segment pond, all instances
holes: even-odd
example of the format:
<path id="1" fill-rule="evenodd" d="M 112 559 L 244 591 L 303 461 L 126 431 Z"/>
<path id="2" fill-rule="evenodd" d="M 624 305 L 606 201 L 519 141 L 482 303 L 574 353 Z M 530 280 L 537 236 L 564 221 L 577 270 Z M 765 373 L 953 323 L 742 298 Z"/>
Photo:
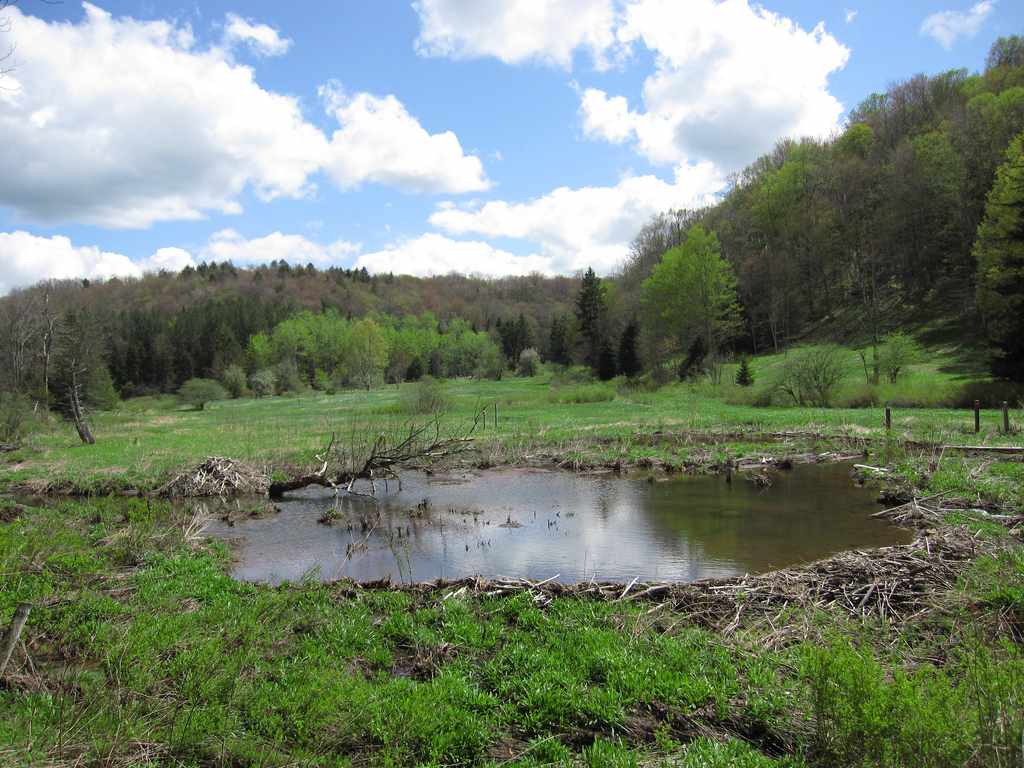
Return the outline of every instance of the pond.
<path id="1" fill-rule="evenodd" d="M 685 581 L 762 572 L 822 558 L 840 551 L 910 542 L 911 533 L 870 516 L 879 509 L 873 491 L 853 484 L 848 464 L 817 464 L 773 473 L 770 487 L 761 487 L 740 473 L 730 482 L 720 475 L 661 479 L 585 475 L 530 469 L 509 469 L 430 476 L 420 473 L 404 474 L 401 485 L 378 483 L 376 498 L 306 489 L 279 503 L 279 513 L 229 524 L 218 519 L 206 529 L 207 535 L 231 541 L 236 554 L 235 577 L 242 580 L 277 583 L 305 578 L 411 582 L 478 576 L 581 581 Z"/>

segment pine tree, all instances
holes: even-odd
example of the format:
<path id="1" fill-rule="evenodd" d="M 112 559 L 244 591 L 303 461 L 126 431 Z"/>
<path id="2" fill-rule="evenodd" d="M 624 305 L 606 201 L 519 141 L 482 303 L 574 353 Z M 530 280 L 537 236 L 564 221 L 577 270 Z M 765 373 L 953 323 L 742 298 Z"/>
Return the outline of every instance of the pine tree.
<path id="1" fill-rule="evenodd" d="M 743 357 L 736 375 L 735 381 L 739 386 L 748 387 L 754 383 L 754 378 L 749 366 L 749 362 L 747 358 Z"/>
<path id="2" fill-rule="evenodd" d="M 639 326 L 635 319 L 629 322 L 624 329 L 620 340 L 618 360 L 619 371 L 625 376 L 630 377 L 637 375 L 641 369 L 638 351 Z"/>
<path id="3" fill-rule="evenodd" d="M 589 267 L 583 277 L 581 287 L 576 300 L 576 314 L 580 332 L 586 345 L 586 361 L 596 371 L 599 367 L 602 348 L 606 342 L 604 335 L 604 327 L 605 303 L 603 286 L 593 269 Z"/>
<path id="4" fill-rule="evenodd" d="M 599 351 L 597 369 L 598 377 L 603 381 L 607 381 L 615 377 L 617 373 L 617 363 L 614 351 L 609 343 L 606 340 Z"/>
<path id="5" fill-rule="evenodd" d="M 560 365 L 569 365 L 571 361 L 569 342 L 568 316 L 560 315 L 553 318 L 550 331 L 547 358 L 550 362 Z"/>

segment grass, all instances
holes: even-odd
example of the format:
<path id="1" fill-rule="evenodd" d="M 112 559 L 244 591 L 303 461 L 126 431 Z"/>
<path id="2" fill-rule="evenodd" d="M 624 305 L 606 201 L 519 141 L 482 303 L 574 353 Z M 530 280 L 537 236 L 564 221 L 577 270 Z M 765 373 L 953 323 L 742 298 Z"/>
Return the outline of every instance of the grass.
<path id="1" fill-rule="evenodd" d="M 831 441 L 881 443 L 886 437 L 882 408 L 757 407 L 732 401 L 736 385 L 673 384 L 654 391 L 616 387 L 611 384 L 563 383 L 543 374 L 533 378 L 508 378 L 499 382 L 462 380 L 446 383 L 442 392 L 450 424 L 468 424 L 486 405 L 488 417 L 476 434 L 479 452 L 490 463 L 518 463 L 528 455 L 570 457 L 579 464 L 656 458 L 675 466 L 716 462 L 728 457 L 784 453 L 816 440 L 824 451 Z M 93 416 L 97 445 L 83 447 L 67 423 L 31 435 L 24 448 L 0 465 L 0 488 L 34 480 L 79 491 L 155 488 L 175 473 L 215 454 L 274 468 L 307 464 L 335 432 L 395 430 L 408 418 L 413 385 L 406 384 L 374 390 L 215 402 L 201 412 L 184 409 L 173 396 L 129 400 L 117 411 Z M 983 413 L 981 434 L 974 435 L 972 412 L 960 408 L 895 408 L 891 439 L 939 444 L 960 443 L 1017 444 L 1021 435 L 1001 433 L 1001 414 L 991 409 Z M 939 390 L 954 379 L 926 368 L 909 372 L 910 382 L 931 375 L 943 376 L 932 385 Z M 756 359 L 754 372 L 767 378 L 778 361 L 773 357 Z M 781 444 L 768 433 L 799 433 L 807 437 Z M 1018 430 L 1024 421 L 1020 409 L 1010 414 Z M 714 436 L 713 448 L 700 436 Z M 498 425 L 492 420 L 497 405 Z"/>
<path id="2" fill-rule="evenodd" d="M 741 621 L 728 632 L 715 631 L 670 603 L 607 602 L 564 596 L 541 608 L 528 595 L 460 596 L 301 582 L 273 587 L 235 582 L 229 575 L 230 553 L 221 545 L 194 538 L 192 507 L 143 498 L 56 499 L 26 508 L 0 497 L 0 627 L 23 601 L 34 606 L 8 678 L 0 687 L 0 765 L 99 766 L 271 766 L 538 765 L 742 767 L 821 766 L 1019 766 L 1024 758 L 1024 550 L 1004 526 L 971 508 L 981 506 L 1006 513 L 1024 509 L 1024 463 L 921 448 L 946 443 L 1016 444 L 1021 436 L 1001 434 L 997 413 L 984 413 L 982 435 L 975 435 L 969 410 L 896 408 L 893 433 L 886 435 L 881 408 L 756 407 L 739 401 L 736 387 L 674 384 L 655 391 L 542 376 L 527 379 L 448 382 L 442 392 L 451 423 L 466 423 L 487 405 L 488 423 L 476 436 L 484 463 L 556 456 L 576 463 L 657 460 L 675 465 L 857 445 L 919 495 L 943 494 L 964 503 L 945 520 L 998 544 L 994 554 L 979 555 L 958 582 L 933 597 L 931 609 L 900 623 L 828 609 L 788 608 L 773 619 L 789 639 L 780 644 L 771 622 Z M 278 468 L 305 464 L 335 431 L 395 428 L 409 417 L 412 390 L 404 385 L 374 391 L 216 402 L 202 412 L 182 409 L 173 398 L 143 398 L 93 418 L 98 444 L 82 447 L 66 424 L 35 434 L 0 466 L 0 484 L 49 483 L 85 490 L 152 489 L 174 472 L 215 454 Z M 911 370 L 912 388 L 957 388 L 959 380 L 936 368 Z M 775 360 L 754 361 L 759 382 L 769 380 Z"/>
<path id="3" fill-rule="evenodd" d="M 563 597 L 542 610 L 527 595 L 452 598 L 307 583 L 271 587 L 238 583 L 227 576 L 228 555 L 222 546 L 189 540 L 190 509 L 141 499 L 91 499 L 27 509 L 0 527 L 0 623 L 24 600 L 34 604 L 25 639 L 32 666 L 22 660 L 0 696 L 0 763 L 61 765 L 423 765 L 483 764 L 624 766 L 664 761 L 691 766 L 912 765 L 1012 765 L 1024 723 L 1024 656 L 1015 644 L 983 633 L 1006 610 L 1019 610 L 1024 568 L 1018 552 L 979 562 L 938 613 L 914 633 L 871 618 L 859 622 L 837 616 L 790 616 L 790 622 L 807 621 L 819 637 L 766 652 L 755 628 L 722 637 L 665 608 Z"/>

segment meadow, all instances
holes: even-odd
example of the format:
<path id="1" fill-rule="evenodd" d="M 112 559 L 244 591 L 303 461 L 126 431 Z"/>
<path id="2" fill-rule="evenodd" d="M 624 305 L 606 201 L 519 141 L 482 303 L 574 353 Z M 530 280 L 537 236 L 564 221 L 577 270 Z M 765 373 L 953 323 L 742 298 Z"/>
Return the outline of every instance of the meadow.
<path id="1" fill-rule="evenodd" d="M 273 587 L 233 581 L 227 546 L 202 539 L 200 507 L 192 502 L 103 495 L 118 490 L 148 491 L 209 455 L 228 456 L 277 472 L 307 465 L 334 432 L 395 430 L 415 418 L 421 385 L 216 402 L 192 411 L 171 397 L 139 398 L 93 418 L 96 446 L 80 446 L 67 424 L 35 432 L 0 467 L 7 488 L 72 489 L 97 494 L 87 498 L 0 498 L 0 626 L 22 602 L 34 608 L 0 692 L 0 765 L 190 766 L 539 765 L 634 766 L 1018 766 L 1024 729 L 1024 557 L 1013 522 L 1024 507 L 1024 464 L 1015 458 L 941 450 L 947 444 L 1015 445 L 1022 436 L 1001 432 L 1001 413 L 987 409 L 978 435 L 969 409 L 897 407 L 888 433 L 881 407 L 814 408 L 744 403 L 764 394 L 731 385 L 673 383 L 657 389 L 546 372 L 537 377 L 448 381 L 434 393 L 446 423 L 465 425 L 478 418 L 474 465 L 556 463 L 573 470 L 618 463 L 650 471 L 715 471 L 727 460 L 831 451 L 862 452 L 888 475 L 890 489 L 912 498 L 944 498 L 945 510 L 919 526 L 921 537 L 900 552 L 945 572 L 902 613 L 798 602 L 758 614 L 756 592 L 739 593 L 722 620 L 713 620 L 676 599 L 609 600 L 569 594 L 542 601 L 530 590 L 514 594 L 302 582 Z M 971 378 L 925 367 L 908 373 L 904 391 L 959 392 Z M 969 542 L 952 565 L 936 559 L 941 541 Z M 758 381 L 769 381 L 776 359 L 755 360 Z M 889 586 L 861 584 L 869 608 Z M 843 387 L 859 387 L 855 365 Z"/>

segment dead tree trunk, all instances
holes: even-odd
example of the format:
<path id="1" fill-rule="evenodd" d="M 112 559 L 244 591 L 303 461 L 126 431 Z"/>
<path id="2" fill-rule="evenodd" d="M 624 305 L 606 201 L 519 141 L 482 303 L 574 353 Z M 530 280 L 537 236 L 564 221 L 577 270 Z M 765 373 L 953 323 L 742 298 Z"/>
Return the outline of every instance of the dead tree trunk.
<path id="1" fill-rule="evenodd" d="M 69 394 L 71 411 L 74 423 L 79 436 L 83 443 L 90 445 L 95 444 L 95 439 L 85 419 L 81 402 L 79 375 L 78 371 L 72 371 L 72 380 Z"/>

